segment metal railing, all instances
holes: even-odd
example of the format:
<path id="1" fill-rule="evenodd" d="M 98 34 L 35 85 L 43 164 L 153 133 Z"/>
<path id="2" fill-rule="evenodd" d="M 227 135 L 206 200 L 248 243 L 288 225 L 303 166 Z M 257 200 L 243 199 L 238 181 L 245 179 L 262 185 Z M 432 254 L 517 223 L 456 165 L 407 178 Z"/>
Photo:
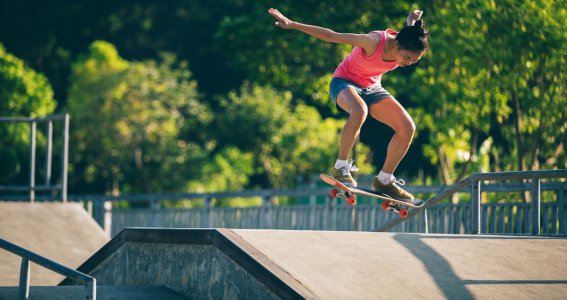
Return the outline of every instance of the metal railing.
<path id="1" fill-rule="evenodd" d="M 307 187 L 294 190 L 268 190 L 212 193 L 190 193 L 108 196 L 70 196 L 71 201 L 85 201 L 97 221 L 111 237 L 125 227 L 167 227 L 208 228 L 215 227 L 275 229 L 322 230 L 402 231 L 406 232 L 469 233 L 526 234 L 567 234 L 567 184 L 565 180 L 540 182 L 511 182 L 489 183 L 500 178 L 511 180 L 539 178 L 567 178 L 567 170 L 537 171 L 475 174 L 452 186 L 409 186 L 407 190 L 415 194 L 435 195 L 426 202 L 425 209 L 411 210 L 408 219 L 403 220 L 391 212 L 384 213 L 380 208 L 380 201 L 366 197 L 359 197 L 359 204 L 352 208 L 340 201 L 331 199 L 329 195 L 330 187 Z M 520 192 L 530 191 L 535 192 L 534 201 L 527 203 L 519 198 L 514 203 L 482 204 L 479 211 L 478 203 L 438 204 L 456 193 L 469 197 L 474 187 L 484 193 Z M 215 207 L 214 199 L 255 198 L 261 199 L 259 207 Z M 201 207 L 191 208 L 162 208 L 163 200 L 172 203 L 184 200 L 194 203 L 196 199 Z M 304 201 L 309 204 L 291 205 L 276 205 L 277 200 L 281 197 Z M 147 206 L 133 205 L 141 208 L 118 208 L 111 204 L 120 201 L 135 203 L 145 202 Z M 546 191 L 546 202 L 543 206 L 540 191 Z M 541 222 L 532 222 L 539 214 Z"/>
<path id="2" fill-rule="evenodd" d="M 0 123 L 30 123 L 29 135 L 30 139 L 30 157 L 29 186 L 0 186 L 0 191 L 29 192 L 29 202 L 34 202 L 36 197 L 36 191 L 49 191 L 60 190 L 61 196 L 63 202 L 67 202 L 68 166 L 69 130 L 69 114 L 59 115 L 40 118 L 10 117 L 0 117 Z M 37 123 L 46 123 L 46 164 L 45 185 L 36 185 L 36 143 Z M 63 137 L 61 153 L 62 162 L 61 163 L 61 184 L 51 185 L 52 175 L 53 139 L 53 121 L 63 121 L 62 137 Z"/>
<path id="3" fill-rule="evenodd" d="M 426 203 L 423 209 L 411 210 L 407 219 L 403 220 L 391 212 L 383 212 L 380 208 L 380 201 L 366 197 L 359 197 L 359 204 L 353 208 L 329 196 L 330 186 L 318 187 L 314 183 L 310 186 L 291 190 L 264 190 L 209 193 L 179 193 L 112 196 L 96 195 L 69 195 L 69 201 L 81 201 L 108 235 L 112 236 L 125 227 L 164 227 L 209 228 L 216 227 L 272 229 L 386 231 L 433 233 L 535 234 L 567 235 L 567 170 L 550 170 L 475 174 L 451 186 L 408 186 L 407 190 L 420 196 L 433 195 Z M 251 207 L 215 207 L 215 200 L 255 197 L 260 205 Z M 479 208 L 480 196 L 489 194 L 493 197 L 505 192 L 505 203 L 481 203 Z M 470 197 L 471 201 L 454 204 L 439 204 L 457 193 L 461 199 Z M 169 205 L 187 200 L 194 208 L 165 208 L 165 203 Z M 277 205 L 278 200 L 283 198 L 306 204 L 286 205 Z M 115 202 L 133 203 L 133 208 L 114 207 Z M 534 201 L 526 202 L 522 195 L 530 191 Z M 539 195 L 544 190 L 545 200 Z M 559 179 L 540 181 L 549 178 Z M 508 182 L 514 180 L 522 182 Z"/>
<path id="4" fill-rule="evenodd" d="M 471 175 L 452 186 L 448 187 L 438 194 L 427 201 L 421 210 L 412 210 L 408 216 L 408 219 L 422 212 L 425 215 L 423 219 L 427 222 L 427 209 L 450 197 L 455 193 L 468 187 L 470 188 L 471 200 L 471 233 L 478 234 L 482 234 L 482 211 L 481 206 L 482 182 L 487 181 L 531 180 L 531 193 L 532 197 L 530 222 L 532 235 L 539 235 L 541 231 L 541 179 L 560 178 L 567 178 L 567 169 L 560 170 L 528 171 L 481 173 Z M 565 217 L 565 190 L 562 190 L 559 196 L 560 204 L 559 208 L 561 216 Z M 394 221 L 382 227 L 377 229 L 377 231 L 386 231 L 405 221 L 403 220 L 394 220 Z M 429 228 L 426 222 L 425 229 Z"/>
<path id="5" fill-rule="evenodd" d="M 78 271 L 71 269 L 37 254 L 0 238 L 0 248 L 2 248 L 23 258 L 22 259 L 20 270 L 19 289 L 19 299 L 29 299 L 30 277 L 30 261 L 33 262 L 50 270 L 85 285 L 85 300 L 96 300 L 96 280 L 95 278 Z"/>

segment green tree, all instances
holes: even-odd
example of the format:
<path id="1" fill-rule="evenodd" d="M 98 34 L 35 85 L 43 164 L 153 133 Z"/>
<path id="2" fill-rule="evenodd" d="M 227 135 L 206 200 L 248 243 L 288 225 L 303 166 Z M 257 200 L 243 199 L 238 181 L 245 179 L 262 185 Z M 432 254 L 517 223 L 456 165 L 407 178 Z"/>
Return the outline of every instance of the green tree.
<path id="1" fill-rule="evenodd" d="M 252 185 L 266 186 L 279 188 L 292 186 L 298 176 L 307 176 L 322 172 L 328 172 L 330 167 L 336 158 L 338 146 L 338 134 L 343 123 L 331 118 L 323 120 L 315 108 L 300 103 L 292 106 L 292 96 L 290 92 L 281 92 L 272 88 L 245 84 L 238 93 L 234 92 L 229 93 L 227 97 L 222 99 L 220 105 L 221 109 L 215 125 L 217 132 L 218 139 L 229 145 L 236 147 L 242 151 L 253 155 L 253 167 L 255 182 L 251 182 Z M 357 164 L 365 171 L 369 171 L 371 167 L 362 159 Z M 362 146 L 359 157 L 364 158 L 368 155 L 368 149 Z"/>
<path id="2" fill-rule="evenodd" d="M 21 59 L 7 52 L 2 43 L 0 45 L 0 115 L 16 117 L 42 117 L 50 114 L 56 109 L 56 102 L 53 96 L 53 91 L 46 77 L 32 69 Z M 18 185 L 27 182 L 29 174 L 21 171 L 29 164 L 29 124 L 0 123 L 0 181 L 10 185 Z M 37 132 L 38 146 L 42 146 L 44 142 L 43 132 Z"/>
<path id="3" fill-rule="evenodd" d="M 431 133 L 431 138 L 424 150 L 434 163 L 439 163 L 443 180 L 449 184 L 471 172 L 487 171 L 565 168 L 565 153 L 567 102 L 565 91 L 565 55 L 562 45 L 567 41 L 564 33 L 566 10 L 558 1 L 479 1 L 472 0 L 456 2 L 433 2 L 427 15 L 432 33 L 431 44 L 433 50 L 420 65 L 409 82 L 397 79 L 399 88 L 414 92 L 410 97 L 418 108 L 410 109 L 421 128 L 427 128 Z"/>
<path id="4" fill-rule="evenodd" d="M 567 41 L 565 30 L 567 23 L 567 9 L 564 1 L 530 1 L 519 3 L 510 0 L 495 3 L 491 7 L 493 13 L 500 16 L 489 23 L 488 32 L 500 32 L 500 35 L 487 35 L 487 42 L 491 45 L 489 53 L 489 61 L 492 67 L 489 71 L 490 78 L 495 78 L 500 84 L 492 83 L 496 96 L 505 100 L 512 113 L 511 118 L 502 121 L 503 126 L 496 127 L 508 141 L 507 145 L 498 146 L 500 154 L 512 152 L 516 162 L 493 158 L 498 168 L 506 168 L 511 165 L 516 170 L 534 170 L 567 167 L 567 157 L 564 153 L 567 139 L 567 92 L 564 85 L 567 80 L 567 57 L 564 46 Z"/>
<path id="5" fill-rule="evenodd" d="M 408 12 L 417 8 L 425 10 L 424 18 L 431 32 L 431 51 L 415 66 L 394 71 L 383 77 L 383 84 L 407 107 L 417 124 L 417 140 L 423 143 L 413 155 L 425 156 L 437 167 L 440 178 L 448 185 L 473 172 L 551 168 L 564 168 L 566 163 L 564 147 L 566 137 L 565 54 L 562 46 L 565 42 L 566 10 L 560 1 L 489 1 L 467 0 L 458 2 L 436 1 L 421 1 L 413 5 L 403 2 L 376 4 L 364 1 L 354 5 L 341 1 L 331 3 L 306 1 L 301 3 L 281 2 L 277 6 L 294 20 L 327 27 L 340 32 L 362 32 L 389 27 L 401 28 Z M 271 25 L 275 22 L 264 11 L 268 8 L 257 4 L 248 15 L 226 17 L 216 35 L 216 45 L 256 82 L 293 91 L 295 99 L 302 99 L 329 114 L 324 105 L 329 105 L 327 87 L 332 72 L 338 63 L 350 51 L 350 47 L 326 43 L 294 31 L 286 31 Z M 373 151 L 380 150 L 380 145 L 372 144 Z M 362 141 L 368 134 L 363 127 Z"/>
<path id="6" fill-rule="evenodd" d="M 159 61 L 128 62 L 121 58 L 112 44 L 99 41 L 92 44 L 87 54 L 79 58 L 73 65 L 69 95 L 68 109 L 72 116 L 73 140 L 72 160 L 74 177 L 83 179 L 85 184 L 98 192 L 102 189 L 107 192 L 141 192 L 148 193 L 183 189 L 190 178 L 201 177 L 201 166 L 206 160 L 207 152 L 202 146 L 185 138 L 193 132 L 198 132 L 210 119 L 209 109 L 198 101 L 196 83 L 192 80 L 186 64 L 177 62 L 173 56 L 166 55 Z"/>

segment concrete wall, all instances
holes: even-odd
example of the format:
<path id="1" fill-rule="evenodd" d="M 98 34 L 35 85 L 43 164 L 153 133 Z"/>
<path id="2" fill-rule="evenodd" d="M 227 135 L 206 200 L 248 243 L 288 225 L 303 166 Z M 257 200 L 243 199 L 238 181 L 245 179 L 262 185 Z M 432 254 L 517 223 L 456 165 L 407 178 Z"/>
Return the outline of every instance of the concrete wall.
<path id="1" fill-rule="evenodd" d="M 231 259 L 214 246 L 206 245 L 170 244 L 155 244 L 127 242 L 111 256 L 89 273 L 97 279 L 98 285 L 151 286 L 163 286 L 171 289 L 191 299 L 279 299 L 275 294 Z"/>

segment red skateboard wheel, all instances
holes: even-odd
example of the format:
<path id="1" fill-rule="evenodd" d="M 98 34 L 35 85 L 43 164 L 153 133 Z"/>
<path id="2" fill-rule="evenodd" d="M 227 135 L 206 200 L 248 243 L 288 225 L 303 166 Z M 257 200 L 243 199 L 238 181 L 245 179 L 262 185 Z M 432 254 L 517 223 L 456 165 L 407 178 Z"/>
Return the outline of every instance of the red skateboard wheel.
<path id="1" fill-rule="evenodd" d="M 352 195 L 348 197 L 347 201 L 350 206 L 355 206 L 357 201 L 357 200 L 355 195 Z"/>
<path id="2" fill-rule="evenodd" d="M 339 191 L 336 189 L 332 189 L 330 193 L 330 197 L 334 199 L 336 198 Z"/>
<path id="3" fill-rule="evenodd" d="M 400 217 L 403 219 L 407 218 L 408 214 L 408 210 L 406 209 L 401 209 L 399 212 Z"/>
<path id="4" fill-rule="evenodd" d="M 385 201 L 383 203 L 382 201 L 381 208 L 385 211 L 387 211 L 389 207 L 389 202 Z"/>

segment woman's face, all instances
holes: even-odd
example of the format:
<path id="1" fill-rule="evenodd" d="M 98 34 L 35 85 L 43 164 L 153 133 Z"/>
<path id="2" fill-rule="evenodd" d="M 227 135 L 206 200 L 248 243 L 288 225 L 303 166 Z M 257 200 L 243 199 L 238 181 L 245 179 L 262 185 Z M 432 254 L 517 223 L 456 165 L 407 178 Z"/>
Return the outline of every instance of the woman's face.
<path id="1" fill-rule="evenodd" d="M 415 63 L 420 60 L 424 53 L 424 51 L 420 52 L 410 51 L 412 50 L 407 50 L 401 49 L 398 45 L 397 61 L 399 66 L 403 67 L 408 66 Z"/>

